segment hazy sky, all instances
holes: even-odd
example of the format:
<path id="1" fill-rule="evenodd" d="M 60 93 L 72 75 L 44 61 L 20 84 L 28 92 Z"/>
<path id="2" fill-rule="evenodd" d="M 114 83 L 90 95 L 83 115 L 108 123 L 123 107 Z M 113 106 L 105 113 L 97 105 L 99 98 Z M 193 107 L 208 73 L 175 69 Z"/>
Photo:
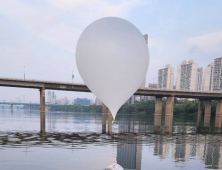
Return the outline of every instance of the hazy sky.
<path id="1" fill-rule="evenodd" d="M 11 0 L 0 0 L 0 77 L 23 78 L 24 70 L 24 64 L 26 68 L 26 79 L 32 79 L 70 82 L 73 69 L 75 76 L 74 82 L 83 83 L 76 67 L 75 57 L 76 43 L 82 31 L 92 22 L 100 18 L 110 16 L 116 16 L 126 19 L 132 23 L 144 34 L 149 34 L 149 40 L 150 62 L 147 76 L 146 85 L 153 82 L 152 78 L 157 77 L 158 69 L 165 67 L 166 64 L 171 64 L 174 68 L 184 60 L 188 60 L 192 59 L 198 63 L 198 67 L 206 68 L 207 65 L 212 62 L 214 58 L 222 57 L 222 0 L 170 0 L 166 1 L 152 0 L 148 1 L 134 0 L 112 0 L 108 1 L 96 0 Z M 15 100 L 16 96 L 27 101 L 39 101 L 39 94 L 38 90 L 0 87 L 0 100 Z M 59 99 L 65 96 L 72 99 L 78 96 L 83 97 L 95 98 L 94 94 L 85 93 L 55 91 Z"/>

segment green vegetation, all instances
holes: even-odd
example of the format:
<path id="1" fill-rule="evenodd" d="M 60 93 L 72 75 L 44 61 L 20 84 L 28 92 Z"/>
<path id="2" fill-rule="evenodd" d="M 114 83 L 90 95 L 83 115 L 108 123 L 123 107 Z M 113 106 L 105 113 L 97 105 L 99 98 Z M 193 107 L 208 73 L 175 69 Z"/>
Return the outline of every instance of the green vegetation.
<path id="1" fill-rule="evenodd" d="M 62 106 L 51 106 L 50 109 L 52 111 L 58 111 L 73 112 L 84 112 L 97 113 L 101 113 L 102 111 L 102 106 L 91 105 L 87 106 L 73 105 L 66 105 Z"/>
<path id="2" fill-rule="evenodd" d="M 136 102 L 133 104 L 132 105 L 128 104 L 124 104 L 120 109 L 118 113 L 125 114 L 154 114 L 155 110 L 155 102 L 154 100 L 152 101 L 151 100 L 144 102 L 145 101 Z M 198 101 L 190 101 L 188 100 L 180 101 L 175 98 L 174 105 L 174 115 L 182 115 L 193 114 L 197 114 L 198 110 Z M 53 111 L 81 112 L 100 113 L 102 112 L 102 106 L 90 105 L 90 106 L 70 105 L 66 105 L 64 106 L 51 106 L 50 110 Z M 214 116 L 216 112 L 216 101 L 212 101 L 212 115 Z M 164 114 L 165 113 L 166 101 L 166 99 L 163 99 L 163 104 L 162 108 Z M 204 114 L 204 104 L 202 108 Z"/>

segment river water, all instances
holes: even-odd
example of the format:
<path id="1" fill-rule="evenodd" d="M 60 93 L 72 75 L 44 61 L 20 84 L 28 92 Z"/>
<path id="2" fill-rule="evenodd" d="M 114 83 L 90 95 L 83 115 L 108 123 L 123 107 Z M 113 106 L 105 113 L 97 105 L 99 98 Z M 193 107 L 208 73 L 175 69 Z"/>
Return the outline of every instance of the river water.
<path id="1" fill-rule="evenodd" d="M 153 120 L 153 116 L 141 115 L 118 115 L 115 123 L 113 126 L 113 135 L 102 134 L 102 114 L 59 112 L 46 112 L 46 135 L 39 134 L 40 124 L 40 119 L 39 110 L 32 110 L 14 109 L 12 113 L 10 109 L 0 109 L 0 170 L 37 170 L 41 169 L 54 170 L 102 170 L 113 163 L 115 159 L 125 170 L 163 170 L 185 169 L 189 170 L 194 169 L 222 169 L 222 135 L 214 133 L 212 129 L 207 133 L 196 128 L 196 116 L 174 116 L 174 119 L 171 134 L 165 134 L 162 126 L 162 132 L 158 133 L 154 133 Z"/>

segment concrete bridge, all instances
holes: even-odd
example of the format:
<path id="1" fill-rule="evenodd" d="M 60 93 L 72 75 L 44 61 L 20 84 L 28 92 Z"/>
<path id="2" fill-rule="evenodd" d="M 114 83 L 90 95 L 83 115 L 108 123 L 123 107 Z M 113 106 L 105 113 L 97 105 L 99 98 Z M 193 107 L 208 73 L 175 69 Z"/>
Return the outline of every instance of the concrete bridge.
<path id="1" fill-rule="evenodd" d="M 202 106 L 205 101 L 204 128 L 209 128 L 210 124 L 212 100 L 217 100 L 216 116 L 215 123 L 215 128 L 220 130 L 222 122 L 222 93 L 218 92 L 202 91 L 194 91 L 176 90 L 156 89 L 147 88 L 143 89 L 138 89 L 134 95 L 156 96 L 155 112 L 154 125 L 155 129 L 158 131 L 161 125 L 162 103 L 162 97 L 166 97 L 165 125 L 165 132 L 171 132 L 172 127 L 173 117 L 174 97 L 183 98 L 191 98 L 199 100 L 198 115 L 197 125 L 199 128 L 201 122 L 202 114 Z M 0 78 L 0 86 L 15 87 L 27 88 L 40 89 L 40 112 L 41 132 L 45 132 L 45 90 L 61 90 L 70 91 L 87 92 L 91 92 L 86 85 L 82 84 L 77 84 L 61 82 L 44 81 L 36 80 L 10 79 L 12 78 Z M 111 124 L 112 120 L 111 112 L 108 115 L 108 130 L 111 134 L 112 129 Z M 103 127 L 105 127 L 106 119 L 107 107 L 103 105 L 103 115 L 104 123 Z"/>

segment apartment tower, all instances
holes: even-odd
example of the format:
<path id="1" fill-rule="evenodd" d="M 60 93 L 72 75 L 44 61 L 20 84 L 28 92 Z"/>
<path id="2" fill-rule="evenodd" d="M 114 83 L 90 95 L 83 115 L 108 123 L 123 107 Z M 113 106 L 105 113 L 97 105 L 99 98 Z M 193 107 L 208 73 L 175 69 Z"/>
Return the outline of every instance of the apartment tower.
<path id="1" fill-rule="evenodd" d="M 187 61 L 183 61 L 182 64 L 178 65 L 177 70 L 177 74 L 176 89 L 183 90 L 196 90 L 197 71 L 197 64 L 192 60 Z"/>
<path id="2" fill-rule="evenodd" d="M 174 68 L 169 65 L 166 65 L 166 67 L 162 69 L 161 68 L 158 72 L 158 88 L 165 89 L 173 89 L 174 75 Z"/>

